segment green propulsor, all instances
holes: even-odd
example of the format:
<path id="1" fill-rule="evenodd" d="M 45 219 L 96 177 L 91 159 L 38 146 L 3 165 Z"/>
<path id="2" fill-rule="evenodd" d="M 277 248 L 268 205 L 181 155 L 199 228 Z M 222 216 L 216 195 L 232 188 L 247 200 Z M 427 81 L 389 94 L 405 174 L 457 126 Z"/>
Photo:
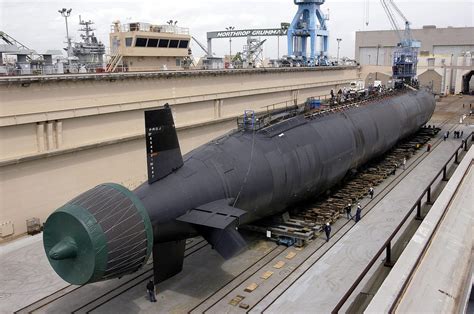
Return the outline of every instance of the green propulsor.
<path id="1" fill-rule="evenodd" d="M 66 281 L 72 284 L 81 285 L 117 277 L 136 271 L 146 263 L 152 251 L 153 239 L 153 233 L 151 224 L 148 214 L 138 198 L 130 191 L 121 185 L 113 184 L 102 184 L 77 197 L 54 212 L 47 220 L 45 224 L 43 240 L 45 251 L 49 261 L 54 270 Z"/>

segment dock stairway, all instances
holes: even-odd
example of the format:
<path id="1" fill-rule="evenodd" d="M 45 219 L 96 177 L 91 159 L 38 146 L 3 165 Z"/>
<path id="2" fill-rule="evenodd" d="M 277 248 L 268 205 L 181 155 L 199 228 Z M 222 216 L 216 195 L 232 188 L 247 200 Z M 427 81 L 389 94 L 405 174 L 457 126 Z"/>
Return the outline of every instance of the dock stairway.
<path id="1" fill-rule="evenodd" d="M 109 72 L 114 72 L 116 71 L 118 66 L 121 65 L 123 57 L 123 55 L 119 54 L 118 49 L 113 53 L 112 54 L 110 60 L 106 67 L 106 72 L 111 73 Z"/>

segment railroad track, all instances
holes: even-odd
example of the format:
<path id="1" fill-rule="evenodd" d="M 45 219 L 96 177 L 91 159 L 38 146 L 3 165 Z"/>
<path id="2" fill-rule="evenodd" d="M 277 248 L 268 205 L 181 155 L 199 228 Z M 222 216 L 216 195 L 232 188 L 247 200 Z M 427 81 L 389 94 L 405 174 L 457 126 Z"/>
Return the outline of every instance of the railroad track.
<path id="1" fill-rule="evenodd" d="M 276 246 L 233 278 L 224 284 L 194 307 L 189 311 L 191 312 L 203 306 L 206 302 L 211 303 L 201 312 L 206 312 L 227 297 L 246 281 L 263 269 L 269 266 L 271 262 L 288 253 L 292 249 Z M 83 305 L 74 309 L 72 313 L 85 312 L 89 312 L 95 310 L 133 288 L 150 279 L 154 270 L 150 267 L 139 272 L 131 278 Z M 313 265 L 324 255 L 320 256 L 313 262 L 301 273 L 301 268 L 298 272 L 298 276 L 292 279 L 289 284 L 284 282 L 290 277 L 305 263 L 317 254 L 325 244 L 321 244 L 307 257 L 296 267 L 285 276 L 278 284 L 273 286 L 267 293 L 250 307 L 249 306 L 248 312 L 255 308 L 267 295 L 274 292 L 279 288 L 281 291 L 273 300 L 275 300 L 295 282 Z M 31 313 L 45 308 L 52 303 L 73 293 L 77 293 L 85 287 L 68 286 L 52 294 L 15 312 L 16 313 Z M 397 183 L 412 171 L 416 165 L 426 158 L 427 154 L 420 154 L 410 163 L 410 168 L 396 176 L 393 181 L 382 190 L 377 193 L 377 198 L 370 202 L 364 210 L 363 216 L 370 212 L 375 205 L 387 194 L 395 187 Z M 191 255 L 207 246 L 207 242 L 201 238 L 186 248 L 185 258 Z M 323 254 L 338 242 L 340 238 L 350 230 L 352 226 L 342 234 L 338 234 L 337 229 L 333 236 L 338 235 L 339 239 L 326 248 Z M 439 139 L 431 145 L 433 150 L 443 141 Z M 438 125 L 443 128 L 449 121 L 449 119 Z M 351 222 L 347 221 L 339 230 L 343 228 Z M 274 301 L 266 305 L 264 309 L 268 308 Z M 457 127 L 454 126 L 449 129 L 452 130 Z M 285 286 L 282 291 L 282 285 Z"/>

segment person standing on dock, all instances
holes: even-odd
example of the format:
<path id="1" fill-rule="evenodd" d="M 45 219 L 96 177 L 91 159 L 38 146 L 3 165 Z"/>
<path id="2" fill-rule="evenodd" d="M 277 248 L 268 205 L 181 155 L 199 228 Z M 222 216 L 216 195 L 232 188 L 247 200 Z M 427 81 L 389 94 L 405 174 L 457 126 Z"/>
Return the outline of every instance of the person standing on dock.
<path id="1" fill-rule="evenodd" d="M 374 193 L 374 189 L 375 188 L 371 187 L 369 189 L 369 194 L 371 199 L 373 199 Z"/>
<path id="2" fill-rule="evenodd" d="M 153 282 L 153 280 L 150 280 L 146 286 L 148 295 L 150 300 L 150 302 L 157 302 L 155 295 L 155 286 Z"/>
<path id="3" fill-rule="evenodd" d="M 407 161 L 406 157 L 404 157 L 403 162 L 403 170 L 406 170 L 406 165 Z"/>
<path id="4" fill-rule="evenodd" d="M 361 218 L 362 208 L 360 203 L 358 203 L 357 208 L 355 219 L 356 224 L 359 220 L 360 221 Z"/>
<path id="5" fill-rule="evenodd" d="M 350 203 L 348 203 L 348 204 L 345 209 L 346 209 L 346 215 L 348 220 L 353 219 L 353 217 L 351 213 L 352 208 L 352 204 Z"/>
<path id="6" fill-rule="evenodd" d="M 427 152 L 430 152 L 432 147 L 431 143 L 430 145 L 429 143 L 427 146 Z"/>
<path id="7" fill-rule="evenodd" d="M 326 236 L 326 242 L 329 242 L 331 230 L 331 227 L 329 222 L 328 221 L 324 227 L 324 229 Z"/>

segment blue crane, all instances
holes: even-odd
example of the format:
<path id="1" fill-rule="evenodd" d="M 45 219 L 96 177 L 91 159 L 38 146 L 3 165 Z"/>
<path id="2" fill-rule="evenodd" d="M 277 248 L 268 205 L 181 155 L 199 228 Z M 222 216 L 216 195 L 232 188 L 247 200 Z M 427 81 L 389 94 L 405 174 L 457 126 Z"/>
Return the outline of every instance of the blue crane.
<path id="1" fill-rule="evenodd" d="M 381 4 L 385 11 L 394 30 L 399 38 L 399 41 L 393 55 L 393 62 L 392 67 L 393 75 L 393 79 L 409 83 L 415 78 L 417 70 L 418 58 L 418 51 L 421 46 L 421 42 L 413 39 L 410 24 L 411 24 L 403 13 L 393 1 L 394 0 L 381 0 Z M 404 21 L 405 27 L 403 32 L 396 19 L 396 13 Z"/>
<path id="2" fill-rule="evenodd" d="M 298 6 L 298 10 L 293 20 L 288 29 L 288 55 L 302 60 L 304 64 L 312 66 L 318 64 L 327 64 L 328 48 L 328 42 L 329 34 L 326 23 L 328 17 L 321 11 L 320 6 L 325 3 L 325 0 L 294 0 L 294 3 Z M 310 54 L 308 59 L 307 52 L 307 46 L 308 36 L 310 40 Z M 321 39 L 318 48 L 318 37 Z"/>

